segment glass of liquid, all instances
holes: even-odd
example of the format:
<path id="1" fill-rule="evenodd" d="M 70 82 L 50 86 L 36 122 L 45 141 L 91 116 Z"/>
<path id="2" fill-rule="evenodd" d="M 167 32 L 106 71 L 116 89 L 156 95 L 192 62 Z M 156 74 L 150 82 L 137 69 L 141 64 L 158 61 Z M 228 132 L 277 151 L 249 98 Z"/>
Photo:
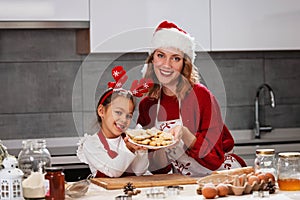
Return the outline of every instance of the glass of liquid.
<path id="1" fill-rule="evenodd" d="M 280 190 L 291 191 L 300 191 L 300 152 L 283 152 L 278 154 L 278 164 L 277 162 L 278 170 L 278 180 L 277 178 L 279 188 Z"/>

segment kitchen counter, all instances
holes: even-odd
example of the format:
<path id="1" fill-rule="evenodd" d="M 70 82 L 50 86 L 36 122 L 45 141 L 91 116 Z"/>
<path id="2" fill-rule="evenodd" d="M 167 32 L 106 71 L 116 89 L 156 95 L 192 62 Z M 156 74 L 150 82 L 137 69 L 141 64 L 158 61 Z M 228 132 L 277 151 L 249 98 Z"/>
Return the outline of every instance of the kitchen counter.
<path id="1" fill-rule="evenodd" d="M 160 191 L 164 191 L 164 187 L 146 188 L 136 188 L 142 191 L 141 193 L 132 197 L 133 200 L 152 199 L 170 199 L 174 200 L 179 199 L 189 200 L 202 199 L 206 199 L 202 195 L 198 195 L 196 191 L 198 187 L 197 183 L 192 185 L 182 185 L 183 189 L 179 195 L 169 194 L 171 195 L 166 195 L 166 198 L 148 198 L 147 195 L 151 189 L 155 189 Z M 222 200 L 229 199 L 245 200 L 250 198 L 253 199 L 257 199 L 280 200 L 296 200 L 300 199 L 300 191 L 286 192 L 288 191 L 276 191 L 276 193 L 264 198 L 260 197 L 254 197 L 250 194 L 248 195 L 236 196 L 231 195 L 226 197 L 218 198 L 214 198 Z M 97 185 L 91 184 L 88 191 L 85 196 L 79 198 L 85 200 L 98 200 L 100 196 L 102 200 L 103 199 L 115 199 L 115 197 L 120 195 L 124 195 L 123 190 L 120 189 L 116 190 L 107 190 Z M 67 197 L 66 200 L 69 200 L 73 198 Z"/>
<path id="2" fill-rule="evenodd" d="M 287 151 L 300 151 L 300 128 L 276 128 L 269 132 L 261 132 L 261 139 L 254 139 L 254 134 L 253 130 L 231 130 L 231 132 L 235 141 L 235 146 L 233 150 L 236 154 L 242 157 L 249 166 L 252 166 L 254 162 L 256 149 L 263 148 L 274 148 L 277 153 Z M 64 138 L 46 138 L 47 147 L 51 154 L 51 161 L 52 165 L 57 166 L 62 166 L 66 170 L 72 171 L 77 170 L 88 170 L 88 166 L 85 164 L 80 162 L 76 155 L 77 145 L 80 137 L 68 137 Z M 14 140 L 2 140 L 3 144 L 7 147 L 9 154 L 17 156 L 21 149 L 22 145 L 22 139 L 18 139 Z M 78 180 L 78 176 L 70 179 L 67 181 Z"/>
<path id="3" fill-rule="evenodd" d="M 252 166 L 254 163 L 256 149 L 266 149 L 270 148 L 275 149 L 276 154 L 280 152 L 295 151 L 300 151 L 300 128 L 289 128 L 281 129 L 277 128 L 279 129 L 274 129 L 270 132 L 261 132 L 261 139 L 255 139 L 253 130 L 232 130 L 231 132 L 234 138 L 235 142 L 235 146 L 233 151 L 244 159 L 248 166 Z"/>
<path id="4" fill-rule="evenodd" d="M 236 147 L 237 146 L 253 145 L 274 144 L 285 144 L 296 143 L 300 143 L 300 128 L 277 128 L 279 129 L 274 129 L 270 132 L 261 132 L 261 138 L 259 139 L 255 139 L 254 136 L 254 131 L 249 129 L 250 130 L 231 130 L 231 132 L 234 138 Z"/>

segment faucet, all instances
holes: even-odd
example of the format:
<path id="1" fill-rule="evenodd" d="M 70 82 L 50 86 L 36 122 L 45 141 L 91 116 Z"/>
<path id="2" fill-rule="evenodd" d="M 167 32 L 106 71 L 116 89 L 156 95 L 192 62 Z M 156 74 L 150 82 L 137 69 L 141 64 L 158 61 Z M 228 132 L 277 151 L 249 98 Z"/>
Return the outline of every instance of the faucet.
<path id="1" fill-rule="evenodd" d="M 272 89 L 268 84 L 264 83 L 265 84 L 260 85 L 256 92 L 255 105 L 255 127 L 254 131 L 255 135 L 255 138 L 258 139 L 260 138 L 260 135 L 261 131 L 269 132 L 272 131 L 272 127 L 270 126 L 262 126 L 260 125 L 259 116 L 259 99 L 260 91 L 263 89 L 267 89 L 269 93 L 271 104 L 270 106 L 273 108 L 275 108 L 275 98 L 274 93 Z"/>

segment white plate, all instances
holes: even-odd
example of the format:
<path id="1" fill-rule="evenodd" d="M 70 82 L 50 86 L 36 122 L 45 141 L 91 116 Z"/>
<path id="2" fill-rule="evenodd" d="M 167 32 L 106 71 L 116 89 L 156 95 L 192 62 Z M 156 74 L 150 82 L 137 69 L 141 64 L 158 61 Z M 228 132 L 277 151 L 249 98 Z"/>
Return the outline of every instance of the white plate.
<path id="1" fill-rule="evenodd" d="M 132 143 L 133 144 L 137 145 L 138 146 L 144 147 L 148 149 L 157 149 L 166 148 L 171 146 L 175 144 L 176 142 L 173 138 L 172 142 L 173 141 L 171 144 L 163 146 L 157 146 L 145 145 L 134 142 L 128 135 L 129 139 L 128 141 Z"/>

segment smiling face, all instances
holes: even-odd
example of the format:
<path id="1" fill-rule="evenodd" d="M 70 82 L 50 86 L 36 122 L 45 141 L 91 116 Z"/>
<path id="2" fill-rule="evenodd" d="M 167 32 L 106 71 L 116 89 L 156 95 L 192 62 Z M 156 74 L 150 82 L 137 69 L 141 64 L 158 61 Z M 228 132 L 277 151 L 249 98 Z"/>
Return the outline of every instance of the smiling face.
<path id="1" fill-rule="evenodd" d="M 122 134 L 129 126 L 132 118 L 134 109 L 134 105 L 132 101 L 129 99 L 123 96 L 119 96 L 115 98 L 114 98 L 111 103 L 104 107 L 101 103 L 98 107 L 97 111 L 102 120 L 101 127 L 103 134 L 108 138 L 115 138 Z"/>
<path id="2" fill-rule="evenodd" d="M 176 49 L 172 48 L 160 48 L 155 51 L 155 52 L 153 56 L 153 60 L 152 62 L 154 67 L 154 71 L 160 83 L 164 86 L 172 88 L 176 87 L 177 82 L 183 68 L 184 60 L 184 54 L 180 51 Z"/>

